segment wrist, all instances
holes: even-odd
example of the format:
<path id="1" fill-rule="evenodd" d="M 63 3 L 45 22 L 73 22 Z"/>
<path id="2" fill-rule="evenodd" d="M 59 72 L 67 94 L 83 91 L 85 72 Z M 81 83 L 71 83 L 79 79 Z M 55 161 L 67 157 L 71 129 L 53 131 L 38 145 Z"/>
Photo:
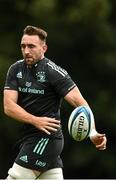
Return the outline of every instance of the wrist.
<path id="1" fill-rule="evenodd" d="M 31 117 L 30 124 L 35 125 L 35 124 L 37 120 L 36 119 L 37 117 L 33 115 Z"/>
<path id="2" fill-rule="evenodd" d="M 89 136 L 90 138 L 96 135 L 97 135 L 98 131 L 97 133 L 96 129 L 92 129 Z"/>

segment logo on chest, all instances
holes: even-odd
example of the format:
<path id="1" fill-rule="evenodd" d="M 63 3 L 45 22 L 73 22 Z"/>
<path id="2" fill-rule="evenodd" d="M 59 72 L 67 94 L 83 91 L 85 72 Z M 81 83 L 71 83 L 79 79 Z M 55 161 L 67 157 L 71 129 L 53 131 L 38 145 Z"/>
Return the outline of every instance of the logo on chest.
<path id="1" fill-rule="evenodd" d="M 27 88 L 28 87 L 31 87 L 32 83 L 33 82 L 27 82 L 27 80 L 25 84 Z"/>
<path id="2" fill-rule="evenodd" d="M 42 72 L 37 72 L 36 75 L 38 83 L 39 82 L 45 82 L 46 81 L 45 72 L 40 71 Z"/>
<path id="3" fill-rule="evenodd" d="M 22 72 L 18 72 L 16 76 L 18 79 L 22 79 Z"/>

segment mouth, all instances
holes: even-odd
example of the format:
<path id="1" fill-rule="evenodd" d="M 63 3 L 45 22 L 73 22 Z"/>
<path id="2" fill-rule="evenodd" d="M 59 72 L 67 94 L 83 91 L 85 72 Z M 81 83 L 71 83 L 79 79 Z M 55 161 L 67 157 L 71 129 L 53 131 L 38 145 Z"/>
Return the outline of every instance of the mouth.
<path id="1" fill-rule="evenodd" d="M 33 64 L 34 62 L 32 57 L 26 57 L 24 58 L 26 63 L 27 64 Z"/>
<path id="2" fill-rule="evenodd" d="M 30 56 L 25 56 L 25 59 L 32 59 L 32 57 Z"/>

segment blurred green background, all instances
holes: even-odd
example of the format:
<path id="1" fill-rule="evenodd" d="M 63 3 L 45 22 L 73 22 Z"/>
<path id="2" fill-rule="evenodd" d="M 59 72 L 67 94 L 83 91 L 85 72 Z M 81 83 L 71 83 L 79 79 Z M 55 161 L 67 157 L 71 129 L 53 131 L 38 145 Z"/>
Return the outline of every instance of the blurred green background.
<path id="1" fill-rule="evenodd" d="M 5 178 L 7 175 L 7 171 L 14 161 L 15 155 L 13 152 L 14 145 L 20 133 L 19 126 L 20 128 L 20 123 L 7 117 L 3 112 L 3 90 L 7 69 L 12 63 L 22 58 L 20 50 L 20 39 L 22 35 L 22 32 L 26 25 L 30 25 L 39 26 L 45 29 L 48 33 L 48 50 L 46 56 L 67 70 L 79 88 L 81 92 L 91 107 L 95 116 L 97 129 L 100 133 L 106 133 L 108 140 L 106 151 L 97 151 L 89 139 L 80 143 L 73 140 L 68 134 L 67 125 L 68 118 L 72 110 L 71 106 L 65 102 L 64 102 L 61 110 L 62 122 L 65 140 L 65 146 L 62 154 L 62 158 L 64 163 L 64 178 L 81 179 L 83 178 L 88 179 L 109 179 L 116 178 L 115 162 L 116 160 L 116 144 L 115 140 L 116 132 L 116 105 L 115 101 L 116 85 L 115 79 L 116 77 L 116 0 L 0 0 L 0 118 L 0 178 Z"/>

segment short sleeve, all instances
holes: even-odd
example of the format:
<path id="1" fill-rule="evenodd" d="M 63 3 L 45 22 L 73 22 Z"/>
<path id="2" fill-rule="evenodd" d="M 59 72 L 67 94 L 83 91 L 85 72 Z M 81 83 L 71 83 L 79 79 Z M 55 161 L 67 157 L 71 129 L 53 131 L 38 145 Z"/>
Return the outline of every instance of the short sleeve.
<path id="1" fill-rule="evenodd" d="M 17 81 L 16 73 L 16 69 L 15 65 L 11 65 L 9 69 L 8 70 L 6 77 L 6 79 L 4 89 L 18 90 Z"/>
<path id="2" fill-rule="evenodd" d="M 54 63 L 49 63 L 48 66 L 48 74 L 49 80 L 52 85 L 57 93 L 64 97 L 69 91 L 73 89 L 76 85 L 70 76 L 67 71 L 59 66 L 58 66 Z"/>

